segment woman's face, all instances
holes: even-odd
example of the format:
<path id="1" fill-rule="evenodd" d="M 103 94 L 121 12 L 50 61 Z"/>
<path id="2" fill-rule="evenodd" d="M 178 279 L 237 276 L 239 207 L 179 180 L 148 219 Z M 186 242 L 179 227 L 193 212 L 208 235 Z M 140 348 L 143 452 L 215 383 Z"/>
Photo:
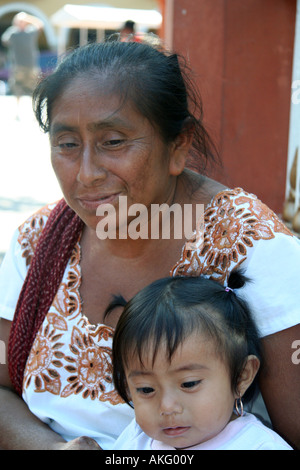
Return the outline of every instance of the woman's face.
<path id="1" fill-rule="evenodd" d="M 95 229 L 99 219 L 96 215 L 96 209 L 103 204 L 112 204 L 118 214 L 118 203 L 120 196 L 126 196 L 128 208 L 135 203 L 141 203 L 148 208 L 155 203 L 171 202 L 175 190 L 176 180 L 170 169 L 172 158 L 172 145 L 166 145 L 148 121 L 128 102 L 121 106 L 119 96 L 110 92 L 111 87 L 106 86 L 108 81 L 84 77 L 77 77 L 54 103 L 51 114 L 50 137 L 52 164 L 66 201 L 85 223 L 88 227 Z"/>

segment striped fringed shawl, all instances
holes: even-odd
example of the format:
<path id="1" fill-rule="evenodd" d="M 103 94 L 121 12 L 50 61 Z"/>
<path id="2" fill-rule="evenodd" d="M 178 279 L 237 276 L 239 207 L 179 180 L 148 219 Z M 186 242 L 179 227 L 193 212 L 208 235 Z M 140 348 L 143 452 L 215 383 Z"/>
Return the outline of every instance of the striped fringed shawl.
<path id="1" fill-rule="evenodd" d="M 67 263 L 78 240 L 83 227 L 83 222 L 67 204 L 63 198 L 52 211 L 42 232 L 21 291 L 16 308 L 9 339 L 8 350 L 8 367 L 11 381 L 17 393 L 22 396 L 23 377 L 27 359 L 37 333 L 54 299 L 62 279 Z"/>

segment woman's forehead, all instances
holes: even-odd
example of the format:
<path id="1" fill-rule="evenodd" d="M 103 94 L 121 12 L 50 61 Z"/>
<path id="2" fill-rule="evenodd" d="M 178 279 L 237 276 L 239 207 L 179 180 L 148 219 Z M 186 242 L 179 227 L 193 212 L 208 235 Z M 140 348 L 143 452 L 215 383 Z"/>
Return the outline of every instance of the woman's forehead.
<path id="1" fill-rule="evenodd" d="M 92 92 L 112 95 L 113 94 L 121 98 L 121 90 L 118 86 L 116 78 L 112 75 L 105 73 L 97 72 L 92 69 L 91 71 L 81 72 L 74 76 L 69 79 L 62 91 L 62 95 L 74 91 L 78 92 L 79 89 L 81 91 L 88 90 Z"/>
<path id="2" fill-rule="evenodd" d="M 124 102 L 119 92 L 113 89 L 113 87 L 102 80 L 98 81 L 92 78 L 79 76 L 80 77 L 75 77 L 68 82 L 55 99 L 52 104 L 51 109 L 52 118 L 59 108 L 60 112 L 62 107 L 68 107 L 66 111 L 70 108 L 75 108 L 79 109 L 86 105 L 87 107 L 92 105 L 100 107 L 108 107 L 112 110 L 118 110 L 121 106 L 129 105 L 129 103 Z"/>

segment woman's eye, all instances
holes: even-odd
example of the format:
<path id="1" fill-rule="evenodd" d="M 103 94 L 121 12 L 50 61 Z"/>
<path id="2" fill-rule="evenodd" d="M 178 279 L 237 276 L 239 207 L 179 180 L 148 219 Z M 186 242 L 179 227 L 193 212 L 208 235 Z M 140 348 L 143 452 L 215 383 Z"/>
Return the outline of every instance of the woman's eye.
<path id="1" fill-rule="evenodd" d="M 124 140 L 120 139 L 112 139 L 107 141 L 103 144 L 106 146 L 111 147 L 115 147 L 120 145 L 123 144 Z"/>
<path id="2" fill-rule="evenodd" d="M 74 148 L 78 145 L 72 142 L 67 142 L 65 143 L 59 143 L 58 146 L 59 147 L 62 149 L 69 149 Z"/>
<path id="3" fill-rule="evenodd" d="M 195 387 L 201 383 L 201 380 L 195 380 L 193 381 L 188 381 L 181 384 L 182 388 L 187 389 L 191 389 Z"/>
<path id="4" fill-rule="evenodd" d="M 59 137 L 61 138 L 53 139 L 51 143 L 52 147 L 60 150 L 61 151 L 69 151 L 75 149 L 79 146 L 79 142 L 74 139 L 75 138 L 65 137 Z"/>

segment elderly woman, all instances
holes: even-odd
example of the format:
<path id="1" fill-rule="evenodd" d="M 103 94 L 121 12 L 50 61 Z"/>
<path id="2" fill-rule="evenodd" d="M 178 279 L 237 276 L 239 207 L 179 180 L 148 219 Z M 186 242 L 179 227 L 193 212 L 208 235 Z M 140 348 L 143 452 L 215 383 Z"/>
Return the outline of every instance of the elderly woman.
<path id="1" fill-rule="evenodd" d="M 1 340 L 8 344 L 8 362 L 0 367 L 1 447 L 5 449 L 109 449 L 133 416 L 132 409 L 117 395 L 112 382 L 111 357 L 112 336 L 120 313 L 118 308 L 105 317 L 105 311 L 113 295 L 120 294 L 127 300 L 153 280 L 170 275 L 206 275 L 226 285 L 230 272 L 239 266 L 253 282 L 244 288 L 244 295 L 252 308 L 263 339 L 266 360 L 261 372 L 260 387 L 274 428 L 295 446 L 300 445 L 300 368 L 291 361 L 293 340 L 300 339 L 299 315 L 300 243 L 270 210 L 253 195 L 240 188 L 229 189 L 205 176 L 207 166 L 213 159 L 213 147 L 202 123 L 201 102 L 176 54 L 167 53 L 145 44 L 113 41 L 79 48 L 64 59 L 53 73 L 38 85 L 34 95 L 35 114 L 43 130 L 49 132 L 52 163 L 64 196 L 63 200 L 42 209 L 23 224 L 17 231 L 1 268 L 0 287 Z M 151 208 L 166 207 L 189 207 L 194 233 L 189 241 L 183 234 L 175 236 L 175 218 L 170 217 L 170 237 L 164 237 L 162 215 L 154 218 Z M 134 219 L 136 204 L 144 209 L 144 219 Z M 198 207 L 205 207 L 204 219 L 196 217 Z M 154 220 L 158 223 L 157 236 L 151 236 Z M 131 237 L 129 229 L 134 222 L 136 230 Z M 120 202 L 128 208 L 125 218 Z M 107 212 L 116 216 L 106 219 Z"/>

